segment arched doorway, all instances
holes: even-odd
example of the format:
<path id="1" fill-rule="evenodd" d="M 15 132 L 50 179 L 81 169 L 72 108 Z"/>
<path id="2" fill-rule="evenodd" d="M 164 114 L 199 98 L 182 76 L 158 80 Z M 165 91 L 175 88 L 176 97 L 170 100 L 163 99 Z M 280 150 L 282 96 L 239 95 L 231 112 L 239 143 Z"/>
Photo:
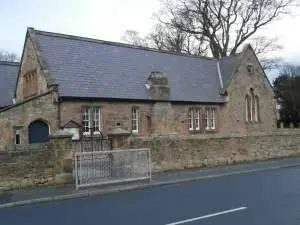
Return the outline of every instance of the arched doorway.
<path id="1" fill-rule="evenodd" d="M 37 120 L 33 122 L 29 125 L 29 142 L 30 144 L 35 143 L 47 142 L 49 139 L 49 129 L 48 125 L 44 122 L 40 120 Z"/>

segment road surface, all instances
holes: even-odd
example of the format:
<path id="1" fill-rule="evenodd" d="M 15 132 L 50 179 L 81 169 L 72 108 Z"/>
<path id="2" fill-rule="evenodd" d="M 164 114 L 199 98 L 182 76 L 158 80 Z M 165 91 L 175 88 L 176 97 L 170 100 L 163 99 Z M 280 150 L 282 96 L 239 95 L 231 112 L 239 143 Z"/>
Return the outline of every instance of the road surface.
<path id="1" fill-rule="evenodd" d="M 53 202 L 36 205 L 29 205 L 20 207 L 0 209 L 0 225 L 51 225 L 55 224 L 68 225 L 171 225 L 255 225 L 300 225 L 300 167 L 291 168 L 240 175 L 229 176 L 193 182 L 122 193 Z"/>

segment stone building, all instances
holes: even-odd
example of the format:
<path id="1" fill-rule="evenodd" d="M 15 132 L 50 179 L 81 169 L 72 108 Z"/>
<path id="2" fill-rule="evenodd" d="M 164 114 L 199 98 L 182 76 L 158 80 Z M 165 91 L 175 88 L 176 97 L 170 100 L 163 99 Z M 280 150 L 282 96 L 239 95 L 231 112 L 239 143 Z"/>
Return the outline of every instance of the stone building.
<path id="1" fill-rule="evenodd" d="M 14 96 L 6 95 L 8 103 L 15 99 L 15 104 L 0 110 L 0 149 L 15 144 L 23 144 L 47 141 L 49 134 L 62 130 L 66 130 L 73 133 L 74 140 L 79 137 L 78 131 L 80 126 L 83 135 L 90 135 L 92 131 L 96 136 L 101 132 L 105 135 L 118 131 L 137 136 L 163 135 L 167 134 L 200 135 L 215 133 L 222 133 L 226 134 L 255 132 L 260 131 L 272 131 L 276 126 L 276 117 L 273 90 L 251 46 L 247 44 L 241 53 L 219 59 L 189 56 L 175 53 L 161 52 L 151 49 L 123 44 L 67 35 L 40 31 L 28 28 L 26 35 L 22 57 L 15 84 Z"/>

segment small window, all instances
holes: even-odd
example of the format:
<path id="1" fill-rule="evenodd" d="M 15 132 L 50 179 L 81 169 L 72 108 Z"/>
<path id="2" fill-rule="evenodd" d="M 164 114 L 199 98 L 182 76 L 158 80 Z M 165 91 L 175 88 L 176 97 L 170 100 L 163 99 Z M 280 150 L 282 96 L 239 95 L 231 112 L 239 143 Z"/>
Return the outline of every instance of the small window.
<path id="1" fill-rule="evenodd" d="M 21 129 L 19 128 L 15 128 L 14 132 L 15 130 L 15 144 L 17 145 L 21 144 Z"/>
<path id="2" fill-rule="evenodd" d="M 247 71 L 249 74 L 253 74 L 254 72 L 254 66 L 250 64 L 248 64 L 247 67 Z"/>
<path id="3" fill-rule="evenodd" d="M 138 113 L 138 109 L 134 107 L 133 109 L 132 107 L 132 132 L 134 133 L 138 133 L 138 128 L 139 124 L 138 119 L 139 118 Z"/>
<path id="4" fill-rule="evenodd" d="M 23 91 L 23 95 L 26 97 L 37 93 L 38 89 L 37 71 L 35 69 L 24 74 Z"/>

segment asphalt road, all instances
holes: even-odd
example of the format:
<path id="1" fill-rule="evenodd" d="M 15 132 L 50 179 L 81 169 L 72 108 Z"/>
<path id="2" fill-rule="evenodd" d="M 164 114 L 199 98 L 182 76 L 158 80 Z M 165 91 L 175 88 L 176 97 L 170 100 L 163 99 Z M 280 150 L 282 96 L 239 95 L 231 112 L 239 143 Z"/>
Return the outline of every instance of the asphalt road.
<path id="1" fill-rule="evenodd" d="M 147 225 L 231 225 L 300 225 L 300 167 L 239 175 L 196 181 L 196 182 L 153 188 L 143 190 L 77 199 L 11 208 L 0 209 L 0 225 L 54 225 L 58 224 L 67 225 Z"/>

